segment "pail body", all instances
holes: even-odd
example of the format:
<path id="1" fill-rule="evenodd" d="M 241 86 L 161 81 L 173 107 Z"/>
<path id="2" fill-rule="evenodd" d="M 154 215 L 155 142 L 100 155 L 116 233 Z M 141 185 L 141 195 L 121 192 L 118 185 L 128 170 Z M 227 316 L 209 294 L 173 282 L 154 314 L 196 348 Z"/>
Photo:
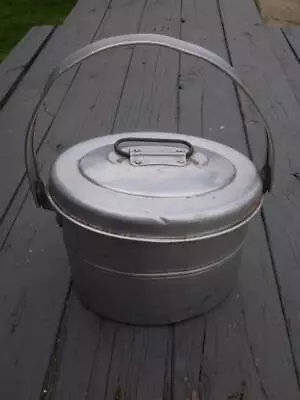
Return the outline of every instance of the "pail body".
<path id="1" fill-rule="evenodd" d="M 127 323 L 142 325 L 158 325 L 176 322 L 194 317 L 211 309 L 223 300 L 230 292 L 235 282 L 240 265 L 240 258 L 247 230 L 247 225 L 225 234 L 206 239 L 192 240 L 180 242 L 157 242 L 137 241 L 126 238 L 110 236 L 89 230 L 64 218 L 62 224 L 64 239 L 69 257 L 74 287 L 79 298 L 84 305 L 93 311 L 107 318 Z"/>

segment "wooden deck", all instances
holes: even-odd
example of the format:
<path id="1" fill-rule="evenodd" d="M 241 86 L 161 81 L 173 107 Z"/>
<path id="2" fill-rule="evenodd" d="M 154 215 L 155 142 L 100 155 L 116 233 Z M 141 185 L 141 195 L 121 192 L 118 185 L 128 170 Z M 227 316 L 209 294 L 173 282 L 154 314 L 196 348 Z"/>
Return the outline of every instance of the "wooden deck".
<path id="1" fill-rule="evenodd" d="M 265 28 L 252 0 L 80 0 L 63 25 L 53 31 L 48 27 L 32 32 L 0 67 L 0 249 L 0 400 L 300 400 L 300 64 L 300 28 Z M 24 173 L 23 146 L 25 128 L 49 72 L 66 55 L 91 41 L 108 36 L 134 32 L 156 32 L 178 37 L 207 47 L 227 59 L 236 66 L 264 109 L 274 134 L 276 147 L 276 182 L 273 193 L 267 196 L 263 212 L 251 225 L 238 282 L 233 293 L 222 305 L 206 315 L 181 324 L 157 328 L 130 327 L 101 319 L 83 308 L 72 291 L 67 257 L 54 215 L 35 208 Z M 263 154 L 263 128 L 254 111 L 230 82 L 216 70 L 203 63 L 167 50 L 140 47 L 107 52 L 104 56 L 96 57 L 69 72 L 57 82 L 42 108 L 38 124 L 38 157 L 44 174 L 61 149 L 86 138 L 111 132 L 145 129 L 179 131 L 215 139 L 251 154 L 260 164 Z"/>

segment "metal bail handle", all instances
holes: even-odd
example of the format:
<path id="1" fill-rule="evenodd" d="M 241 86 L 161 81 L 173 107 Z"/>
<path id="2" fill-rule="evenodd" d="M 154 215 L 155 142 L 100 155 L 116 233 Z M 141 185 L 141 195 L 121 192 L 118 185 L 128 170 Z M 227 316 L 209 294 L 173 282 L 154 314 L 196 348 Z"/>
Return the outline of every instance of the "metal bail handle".
<path id="1" fill-rule="evenodd" d="M 248 89 L 238 75 L 234 68 L 223 59 L 214 53 L 200 46 L 167 36 L 154 34 L 129 34 L 127 35 L 111 37 L 94 42 L 80 49 L 66 58 L 50 75 L 44 87 L 41 97 L 34 110 L 27 129 L 25 141 L 25 163 L 31 191 L 37 206 L 48 208 L 45 187 L 40 176 L 34 150 L 34 129 L 38 111 L 41 105 L 56 79 L 62 74 L 71 68 L 86 59 L 102 51 L 117 47 L 121 47 L 140 44 L 149 45 L 155 45 L 173 49 L 186 54 L 194 56 L 206 61 L 223 72 L 237 84 L 247 96 L 261 117 L 265 125 L 266 141 L 265 163 L 261 171 L 261 176 L 263 184 L 263 193 L 270 191 L 272 186 L 274 170 L 274 149 L 273 142 L 269 126 L 262 112 Z"/>

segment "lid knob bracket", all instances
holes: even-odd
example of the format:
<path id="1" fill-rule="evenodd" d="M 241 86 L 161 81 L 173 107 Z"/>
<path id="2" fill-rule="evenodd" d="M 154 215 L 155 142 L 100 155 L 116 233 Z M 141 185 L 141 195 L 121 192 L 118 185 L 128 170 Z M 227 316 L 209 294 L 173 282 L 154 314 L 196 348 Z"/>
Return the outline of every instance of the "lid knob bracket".
<path id="1" fill-rule="evenodd" d="M 166 165 L 170 166 L 183 167 L 187 165 L 187 160 L 194 152 L 193 146 L 188 142 L 184 140 L 178 139 L 154 138 L 139 138 L 129 137 L 127 138 L 123 138 L 115 142 L 114 149 L 117 154 L 121 156 L 129 159 L 131 165 L 139 167 L 153 165 Z M 128 143 L 132 143 L 133 145 L 129 147 Z M 127 144 L 128 145 L 123 147 L 121 146 Z"/>

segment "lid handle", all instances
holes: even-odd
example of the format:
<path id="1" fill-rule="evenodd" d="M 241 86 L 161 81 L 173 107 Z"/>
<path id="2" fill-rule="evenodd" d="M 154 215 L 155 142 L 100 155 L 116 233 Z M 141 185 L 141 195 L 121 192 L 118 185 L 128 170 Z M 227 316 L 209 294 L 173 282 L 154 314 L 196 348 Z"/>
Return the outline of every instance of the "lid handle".
<path id="1" fill-rule="evenodd" d="M 130 160 L 130 164 L 134 166 L 164 165 L 175 166 L 180 166 L 182 167 L 187 165 L 187 159 L 193 154 L 194 150 L 193 146 L 188 141 L 180 139 L 156 138 L 140 138 L 128 137 L 117 140 L 114 145 L 114 149 L 117 154 Z M 146 146 L 138 147 L 135 145 L 130 147 L 128 151 L 124 149 L 121 145 L 126 143 L 138 143 L 147 144 Z M 151 147 L 148 144 L 153 143 L 159 144 L 159 146 Z M 185 145 L 186 149 L 181 148 Z M 174 145 L 171 148 L 170 144 Z"/>
<path id="2" fill-rule="evenodd" d="M 127 137 L 129 138 L 124 138 L 117 140 L 114 144 L 114 149 L 117 154 L 124 157 L 130 158 L 130 154 L 129 150 L 128 152 L 123 149 L 122 150 L 121 144 L 126 143 L 132 142 L 151 143 L 174 144 L 177 145 L 179 144 L 187 147 L 187 151 L 185 153 L 185 157 L 187 158 L 191 157 L 194 151 L 192 144 L 187 141 L 179 139 L 175 139 L 153 138 L 141 138 Z"/>
<path id="3" fill-rule="evenodd" d="M 261 173 L 261 177 L 263 184 L 263 193 L 271 190 L 274 172 L 274 147 L 271 132 L 268 123 L 254 98 L 233 67 L 223 59 L 214 53 L 200 46 L 167 36 L 154 34 L 127 34 L 129 35 L 117 36 L 103 39 L 92 43 L 82 48 L 70 55 L 57 67 L 51 73 L 43 89 L 41 97 L 34 110 L 27 128 L 25 143 L 25 158 L 26 170 L 30 186 L 36 205 L 39 207 L 49 208 L 44 184 L 41 179 L 39 172 L 35 155 L 34 144 L 34 130 L 38 111 L 46 96 L 57 78 L 72 67 L 86 59 L 102 51 L 117 47 L 140 44 L 154 45 L 161 46 L 179 51 L 202 59 L 221 70 L 237 84 L 248 97 L 261 117 L 265 125 L 266 143 L 265 161 Z"/>

